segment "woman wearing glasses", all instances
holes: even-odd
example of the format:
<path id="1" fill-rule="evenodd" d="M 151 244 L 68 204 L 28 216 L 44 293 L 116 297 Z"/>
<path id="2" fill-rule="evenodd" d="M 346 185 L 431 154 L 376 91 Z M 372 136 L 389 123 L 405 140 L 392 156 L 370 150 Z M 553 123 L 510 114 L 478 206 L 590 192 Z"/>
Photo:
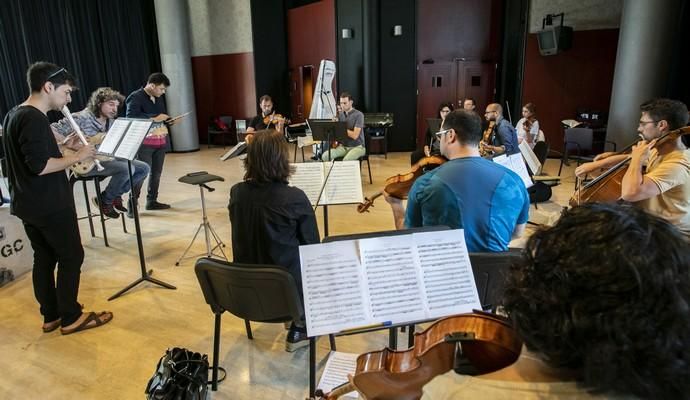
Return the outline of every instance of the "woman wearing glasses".
<path id="1" fill-rule="evenodd" d="M 418 149 L 411 153 L 411 165 L 415 165 L 420 159 L 433 155 L 440 155 L 440 150 L 439 143 L 434 134 L 437 132 L 432 132 L 428 126 L 423 149 Z M 452 102 L 444 102 L 439 105 L 438 112 L 438 117 L 441 121 L 438 127 L 442 126 L 446 116 L 454 109 Z"/>

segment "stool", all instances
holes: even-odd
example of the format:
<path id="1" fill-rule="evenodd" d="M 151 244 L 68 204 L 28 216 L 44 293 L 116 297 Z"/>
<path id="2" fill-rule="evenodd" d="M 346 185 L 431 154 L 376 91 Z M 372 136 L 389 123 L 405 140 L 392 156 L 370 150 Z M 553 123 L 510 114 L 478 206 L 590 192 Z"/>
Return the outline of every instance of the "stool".
<path id="1" fill-rule="evenodd" d="M 200 191 L 202 215 L 202 221 L 195 233 L 190 243 L 182 254 L 177 260 L 175 264 L 177 267 L 183 259 L 190 258 L 197 258 L 203 255 L 210 258 L 216 254 L 212 253 L 218 248 L 222 254 L 215 256 L 228 260 L 222 249 L 225 245 L 213 229 L 208 221 L 205 204 L 204 189 L 212 193 L 215 189 L 206 185 L 206 183 L 214 181 L 225 181 L 222 177 L 210 174 L 205 171 L 196 172 L 190 173 L 178 179 L 179 182 L 192 185 L 198 185 Z M 202 227 L 204 232 L 206 247 L 206 252 L 195 256 L 186 256 L 186 255 L 194 243 Z M 215 246 L 211 249 L 211 236 L 215 242 Z"/>
<path id="2" fill-rule="evenodd" d="M 95 187 L 97 200 L 99 204 L 102 204 L 100 182 L 106 177 L 100 176 L 83 176 L 71 174 L 69 180 L 71 189 L 77 181 L 81 181 L 82 183 L 85 201 L 87 212 L 86 216 L 79 217 L 76 219 L 80 220 L 88 218 L 91 236 L 96 238 L 93 221 L 93 218 L 97 216 L 100 218 L 103 234 L 104 243 L 106 247 L 109 247 L 106 228 L 105 221 L 111 219 L 101 213 L 99 208 L 98 213 L 92 212 L 86 181 L 93 181 Z M 127 233 L 126 225 L 124 216 L 120 216 L 122 220 L 123 232 Z"/>

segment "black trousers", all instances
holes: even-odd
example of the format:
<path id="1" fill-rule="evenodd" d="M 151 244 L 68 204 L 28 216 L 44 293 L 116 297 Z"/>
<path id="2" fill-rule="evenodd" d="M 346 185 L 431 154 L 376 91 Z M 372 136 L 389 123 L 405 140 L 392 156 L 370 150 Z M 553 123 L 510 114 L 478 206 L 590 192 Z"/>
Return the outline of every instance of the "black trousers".
<path id="1" fill-rule="evenodd" d="M 149 165 L 150 169 L 147 196 L 147 204 L 152 203 L 157 201 L 160 182 L 166 151 L 166 147 L 158 148 L 154 148 L 143 144 L 138 151 L 137 158 Z M 140 185 L 139 188 L 135 188 L 136 194 L 137 199 L 140 191 Z"/>
<path id="2" fill-rule="evenodd" d="M 84 257 L 84 252 L 81 242 L 76 213 L 72 207 L 47 216 L 22 218 L 24 227 L 34 252 L 33 275 L 33 283 L 35 296 L 40 305 L 40 310 L 45 322 L 51 322 L 61 317 L 63 326 L 70 325 L 78 319 L 82 313 L 80 305 L 77 300 L 80 278 L 81 267 Z M 57 279 L 54 271 L 57 265 Z"/>

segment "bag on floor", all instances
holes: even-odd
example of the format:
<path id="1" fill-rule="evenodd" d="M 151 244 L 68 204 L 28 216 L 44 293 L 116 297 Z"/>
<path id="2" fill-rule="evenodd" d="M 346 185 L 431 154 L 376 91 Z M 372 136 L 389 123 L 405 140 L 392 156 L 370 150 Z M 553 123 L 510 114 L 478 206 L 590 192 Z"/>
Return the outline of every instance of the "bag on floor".
<path id="1" fill-rule="evenodd" d="M 159 361 L 154 374 L 148 383 L 145 391 L 148 400 L 206 400 L 209 364 L 207 355 L 198 353 L 182 348 L 173 348 L 167 350 L 165 354 Z"/>

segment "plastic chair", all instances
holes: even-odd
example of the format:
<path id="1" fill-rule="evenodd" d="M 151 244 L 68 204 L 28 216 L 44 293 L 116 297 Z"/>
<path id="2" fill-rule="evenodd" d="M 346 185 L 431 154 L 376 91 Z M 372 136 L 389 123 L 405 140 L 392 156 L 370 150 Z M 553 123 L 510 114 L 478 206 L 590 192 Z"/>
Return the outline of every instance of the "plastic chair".
<path id="1" fill-rule="evenodd" d="M 226 125 L 222 130 L 218 127 L 215 121 L 216 117 L 210 117 L 209 122 L 207 133 L 207 145 L 209 149 L 212 144 L 212 135 L 221 135 L 221 142 L 224 149 L 226 146 L 225 138 L 231 131 L 232 121 L 232 117 L 228 116 L 219 116 L 218 118 Z"/>
<path id="2" fill-rule="evenodd" d="M 213 344 L 213 359 L 212 390 L 217 391 L 221 316 L 226 311 L 244 320 L 247 337 L 253 340 L 250 321 L 269 323 L 281 323 L 292 321 L 299 323 L 303 318 L 303 307 L 294 278 L 283 268 L 271 265 L 258 265 L 234 263 L 208 258 L 200 258 L 195 264 L 195 272 L 205 299 L 215 316 L 215 324 Z M 314 338 L 310 338 L 310 353 L 315 345 Z M 331 335 L 331 348 L 335 349 L 334 339 Z"/>

